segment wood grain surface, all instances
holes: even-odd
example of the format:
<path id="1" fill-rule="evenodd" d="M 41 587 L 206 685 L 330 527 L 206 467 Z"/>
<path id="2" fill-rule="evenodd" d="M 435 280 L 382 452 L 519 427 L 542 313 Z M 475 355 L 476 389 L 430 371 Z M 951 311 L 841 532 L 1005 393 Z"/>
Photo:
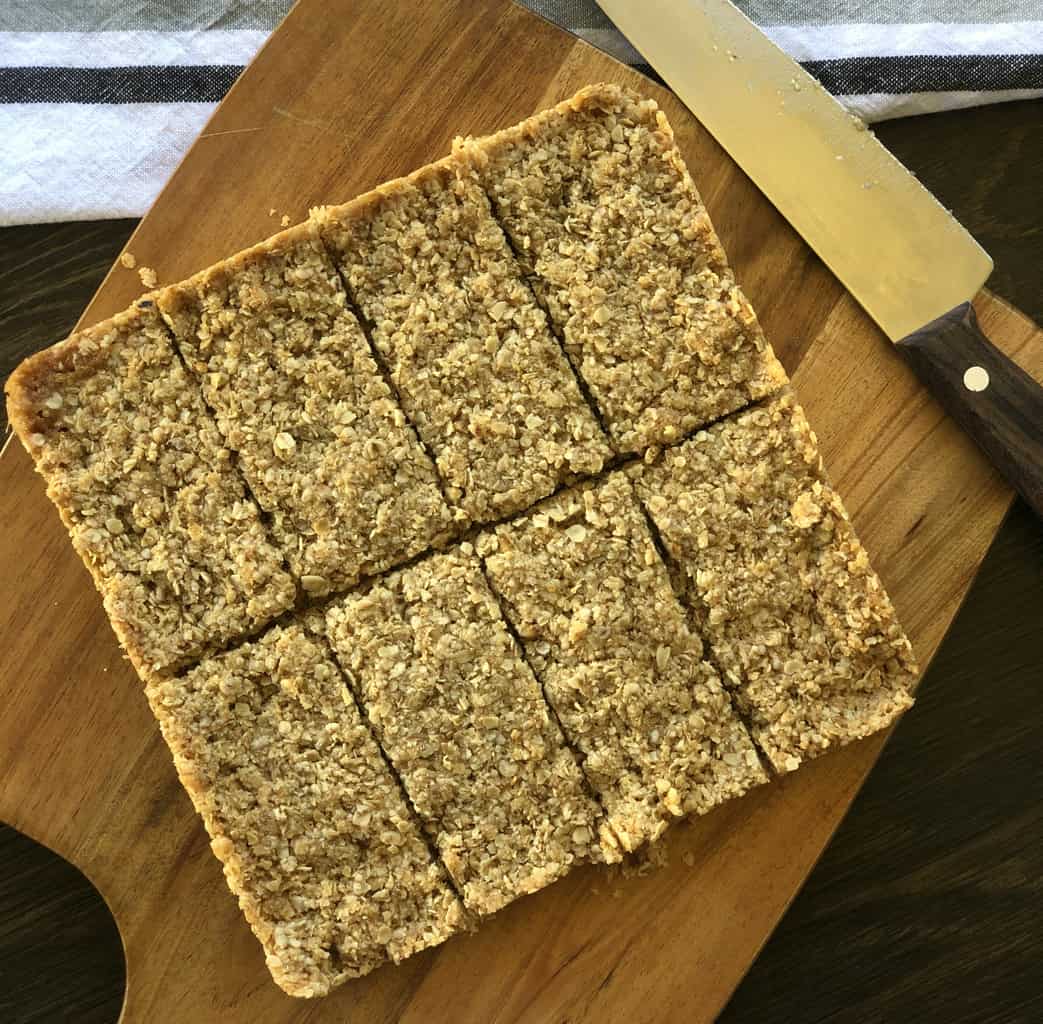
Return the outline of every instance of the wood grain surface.
<path id="1" fill-rule="evenodd" d="M 177 782 L 133 678 L 121 661 L 96 600 L 20 451 L 0 460 L 4 557 L 23 566 L 2 612 L 12 642 L 0 668 L 8 711 L 0 737 L 0 815 L 42 838 L 94 874 L 121 921 L 129 962 L 128 1020 L 230 1019 L 386 1019 L 453 1014 L 453 1019 L 700 1019 L 720 1005 L 824 842 L 873 756 L 877 741 L 832 757 L 673 836 L 670 869 L 620 886 L 590 870 L 510 909 L 479 933 L 399 968 L 386 970 L 313 1007 L 290 1002 L 272 988 Z M 832 280 L 690 120 L 660 95 L 744 283 L 797 382 L 826 449 L 826 459 L 923 658 L 935 647 L 1009 499 L 1004 489 L 916 386 Z M 217 191 L 188 215 L 178 202 L 163 221 L 163 199 L 130 246 L 167 280 L 261 235 L 275 198 L 252 197 L 246 181 L 224 200 Z M 456 124 L 446 130 L 480 130 L 514 119 L 596 77 L 627 81 L 629 75 L 565 36 L 565 42 L 520 12 L 489 7 L 512 54 L 534 39 L 541 54 L 559 48 L 540 88 L 521 89 L 521 67 L 504 58 L 496 72 L 477 66 L 469 73 L 488 76 L 480 102 L 500 96 L 502 115 L 478 127 Z M 293 89 L 307 120 L 341 116 L 317 60 L 293 78 L 268 50 L 260 63 L 270 88 Z M 994 338 L 1029 365 L 1041 354 L 1029 327 L 986 299 L 978 308 Z M 300 170 L 296 180 L 312 202 L 351 194 L 333 188 L 336 166 Z M 373 156 L 376 176 L 351 185 L 357 189 L 444 151 L 448 136 L 437 146 L 426 136 L 399 169 L 384 164 L 398 151 Z M 178 269 L 185 247 L 210 245 L 209 220 L 231 232 L 237 208 L 248 225 L 221 247 Z M 357 158 L 344 175 L 357 174 L 377 124 L 363 131 L 339 122 L 332 130 Z M 118 270 L 108 289 L 122 305 L 136 290 L 131 274 Z M 233 152 L 215 155 L 212 174 L 227 176 L 241 158 Z M 292 38 L 295 57 L 325 43 L 305 32 Z M 439 31 L 452 31 L 445 6 L 423 8 Z M 344 60 L 340 95 L 361 75 Z M 445 97 L 434 96 L 425 129 L 438 119 Z M 457 115 L 466 120 L 466 81 L 457 90 Z M 418 120 L 425 111 L 419 96 L 410 111 Z M 538 954 L 519 974 L 529 948 Z M 216 120 L 236 114 L 230 102 Z"/>

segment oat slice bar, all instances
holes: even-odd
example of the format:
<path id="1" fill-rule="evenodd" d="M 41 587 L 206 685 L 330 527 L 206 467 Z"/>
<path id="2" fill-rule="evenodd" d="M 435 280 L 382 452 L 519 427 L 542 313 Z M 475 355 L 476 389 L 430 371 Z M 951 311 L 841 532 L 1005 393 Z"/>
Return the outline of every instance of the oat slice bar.
<path id="1" fill-rule="evenodd" d="M 259 628 L 294 604 L 295 590 L 230 457 L 191 377 L 185 372 L 151 298 L 146 297 L 134 307 L 24 361 L 12 375 L 7 385 L 9 419 L 35 462 L 77 550 L 93 576 L 117 636 L 142 677 L 172 671 L 199 657 L 204 651 Z"/>
<path id="2" fill-rule="evenodd" d="M 714 670 L 703 658 L 701 641 L 689 629 L 630 483 L 622 473 L 614 473 L 602 482 L 575 487 L 542 503 L 534 512 L 483 535 L 478 544 L 490 578 L 571 744 L 581 753 L 583 769 L 607 813 L 610 826 L 626 851 L 660 836 L 676 816 L 704 811 L 766 779 L 755 750 Z"/>
<path id="3" fill-rule="evenodd" d="M 452 521 L 432 465 L 383 378 L 313 224 L 305 222 L 159 293 L 159 305 L 190 368 L 197 374 L 226 442 L 238 453 L 240 465 L 257 500 L 272 516 L 272 532 L 305 590 L 316 595 L 351 585 L 360 578 L 401 562 L 443 540 Z"/>
<path id="4" fill-rule="evenodd" d="M 573 362 L 589 388 L 618 452 L 633 452 L 681 438 L 699 426 L 773 392 L 784 383 L 784 374 L 736 281 L 664 116 L 654 103 L 613 85 L 596 85 L 516 126 L 483 139 L 458 141 L 456 152 L 473 170 L 491 198 L 493 210 L 532 279 Z"/>
<path id="5" fill-rule="evenodd" d="M 365 593 L 335 600 L 326 610 L 327 633 L 384 750 L 392 762 L 470 911 L 489 915 L 520 895 L 538 890 L 583 861 L 605 859 L 598 839 L 600 811 L 585 787 L 582 774 L 546 706 L 537 680 L 517 649 L 470 544 L 375 581 Z M 610 846 L 607 857 L 618 859 Z"/>
<path id="6" fill-rule="evenodd" d="M 450 499 L 474 521 L 490 521 L 528 506 L 576 475 L 598 472 L 611 451 L 500 230 L 491 217 L 486 196 L 471 179 L 459 179 L 454 161 L 446 160 L 382 187 L 344 206 L 317 211 L 322 234 L 365 319 L 405 409 L 434 456 Z"/>
<path id="7" fill-rule="evenodd" d="M 446 939 L 465 924 L 465 915 L 439 864 L 435 863 L 401 791 L 364 722 L 326 645 L 298 624 L 275 627 L 258 640 L 205 661 L 182 677 L 150 683 L 146 693 L 173 754 L 178 775 L 203 819 L 229 885 L 260 942 L 273 979 L 292 996 L 320 996 L 350 977 L 362 975 L 389 959 L 396 962 Z"/>
<path id="8" fill-rule="evenodd" d="M 838 496 L 824 474 L 814 434 L 790 393 L 729 419 L 662 454 L 657 464 L 633 470 L 637 489 L 677 567 L 685 601 L 693 612 L 714 659 L 751 725 L 753 736 L 778 771 L 788 771 L 825 750 L 884 728 L 912 703 L 909 690 L 918 674 L 911 648 Z"/>

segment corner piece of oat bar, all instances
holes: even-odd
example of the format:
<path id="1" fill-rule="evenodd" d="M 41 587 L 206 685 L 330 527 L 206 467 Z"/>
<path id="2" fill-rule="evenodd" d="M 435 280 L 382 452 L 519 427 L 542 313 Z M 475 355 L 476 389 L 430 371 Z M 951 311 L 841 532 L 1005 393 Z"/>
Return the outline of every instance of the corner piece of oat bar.
<path id="1" fill-rule="evenodd" d="M 239 464 L 261 506 L 271 514 L 272 530 L 303 588 L 313 596 L 352 585 L 359 578 L 404 561 L 444 538 L 453 520 L 440 491 L 436 472 L 379 370 L 360 326 L 348 307 L 343 287 L 313 224 L 305 222 L 159 293 L 158 301 L 189 367 L 196 373 L 226 442 L 239 454 Z"/>
<path id="2" fill-rule="evenodd" d="M 526 516 L 483 535 L 478 542 L 491 581 L 571 744 L 581 753 L 583 770 L 606 811 L 612 831 L 628 852 L 661 835 L 675 818 L 691 813 L 699 814 L 765 780 L 758 756 L 715 671 L 704 659 L 700 639 L 691 632 L 629 481 L 619 472 L 603 480 L 574 487 L 542 503 Z"/>
<path id="3" fill-rule="evenodd" d="M 384 186 L 347 204 L 314 212 L 323 236 L 363 316 L 370 322 L 372 339 L 387 366 L 404 407 L 433 454 L 449 498 L 475 522 L 489 521 L 522 509 L 576 476 L 598 472 L 611 451 L 500 229 L 490 214 L 487 196 L 451 157 Z"/>
<path id="4" fill-rule="evenodd" d="M 146 693 L 174 758 L 178 774 L 205 823 L 229 884 L 262 946 L 273 979 L 292 996 L 321 996 L 346 979 L 363 975 L 387 960 L 397 961 L 448 938 L 466 924 L 464 911 L 423 839 L 420 830 L 324 643 L 298 624 L 274 628 L 257 641 L 203 661 L 183 677 L 150 683 Z"/>
<path id="5" fill-rule="evenodd" d="M 250 499 L 195 385 L 177 357 L 151 295 L 128 310 L 26 360 L 14 371 L 7 385 L 9 419 L 48 485 L 48 492 L 103 597 L 113 628 L 142 677 L 178 669 L 210 648 L 254 630 L 291 607 L 296 593 L 279 554 L 268 540 L 255 503 Z"/>
<path id="6" fill-rule="evenodd" d="M 655 103 L 614 85 L 596 85 L 514 127 L 480 139 L 457 140 L 456 154 L 471 166 L 492 201 L 493 214 L 509 236 L 570 355 L 595 400 L 617 451 L 626 453 L 677 440 L 702 425 L 779 389 L 785 377 L 736 281 L 666 119 Z"/>
<path id="7" fill-rule="evenodd" d="M 726 682 L 750 722 L 754 737 L 778 771 L 788 771 L 826 750 L 884 728 L 913 703 L 909 692 L 917 673 L 911 647 L 838 495 L 824 474 L 814 434 L 793 395 L 788 392 L 764 405 L 725 420 L 661 455 L 657 464 L 633 469 L 637 489 L 675 563 L 684 594 Z"/>
<path id="8" fill-rule="evenodd" d="M 364 593 L 337 599 L 326 609 L 327 634 L 383 747 L 470 911 L 490 915 L 517 897 L 544 887 L 584 860 L 619 859 L 613 847 L 599 848 L 600 809 L 586 790 L 581 772 L 546 705 L 538 682 L 518 650 L 470 545 L 464 545 L 377 580 Z"/>

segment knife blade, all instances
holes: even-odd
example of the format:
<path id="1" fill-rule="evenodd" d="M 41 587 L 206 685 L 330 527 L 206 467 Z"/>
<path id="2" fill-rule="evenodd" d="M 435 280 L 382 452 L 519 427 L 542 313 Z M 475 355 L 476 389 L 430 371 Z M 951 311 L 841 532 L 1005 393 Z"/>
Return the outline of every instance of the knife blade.
<path id="1" fill-rule="evenodd" d="M 604 11 L 690 110 L 817 253 L 908 360 L 928 388 L 1043 519 L 1043 388 L 994 347 L 980 331 L 970 302 L 990 275 L 993 261 L 970 234 L 876 138 L 860 120 L 848 114 L 818 82 L 773 43 L 728 0 L 598 0 Z"/>

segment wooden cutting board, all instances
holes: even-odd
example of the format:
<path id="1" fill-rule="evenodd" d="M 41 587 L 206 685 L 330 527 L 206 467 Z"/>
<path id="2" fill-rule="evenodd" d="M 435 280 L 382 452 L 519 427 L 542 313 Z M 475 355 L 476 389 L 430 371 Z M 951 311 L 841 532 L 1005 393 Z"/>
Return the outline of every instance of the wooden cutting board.
<path id="1" fill-rule="evenodd" d="M 356 982 L 317 1002 L 294 1001 L 274 987 L 175 772 L 134 674 L 121 656 L 94 591 L 21 447 L 9 442 L 0 458 L 0 630 L 0 816 L 82 867 L 108 900 L 121 930 L 127 957 L 126 1022 L 516 1022 L 708 1021 L 720 1009 L 805 878 L 879 752 L 884 737 L 848 747 L 668 835 L 669 867 L 624 881 L 602 869 L 587 868 L 500 913 L 478 932 Z M 163 282 L 174 281 L 273 232 L 284 213 L 296 222 L 314 204 L 339 201 L 448 152 L 453 134 L 483 133 L 514 122 L 596 80 L 619 81 L 655 97 L 665 109 L 731 258 L 819 433 L 826 461 L 924 665 L 935 652 L 1012 498 L 1008 489 L 919 387 L 864 314 L 695 120 L 662 89 L 528 12 L 498 0 L 383 3 L 377 0 L 299 3 L 222 105 L 127 246 Z M 985 292 L 976 301 L 983 327 L 998 346 L 1043 380 L 1043 339 L 1030 322 Z M 135 273 L 116 265 L 82 318 L 90 324 L 129 304 L 141 290 Z"/>

